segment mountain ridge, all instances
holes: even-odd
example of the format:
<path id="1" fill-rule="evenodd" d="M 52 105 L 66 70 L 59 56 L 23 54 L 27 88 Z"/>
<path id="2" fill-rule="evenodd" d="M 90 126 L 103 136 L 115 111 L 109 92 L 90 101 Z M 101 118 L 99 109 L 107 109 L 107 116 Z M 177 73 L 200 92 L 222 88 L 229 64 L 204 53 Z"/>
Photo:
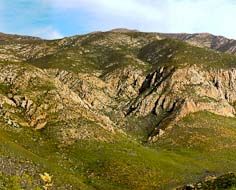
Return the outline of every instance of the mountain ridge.
<path id="1" fill-rule="evenodd" d="M 218 49 L 217 46 L 214 45 L 214 43 L 222 43 L 221 46 L 232 45 L 230 44 L 235 45 L 235 42 L 236 40 L 232 38 L 228 38 L 221 35 L 214 35 L 210 33 L 191 33 L 193 34 L 187 33 L 169 33 L 149 32 L 142 32 L 138 30 L 133 29 L 121 28 L 116 28 L 111 30 L 105 31 L 98 31 L 86 34 L 82 34 L 70 36 L 68 37 L 64 37 L 60 39 L 56 39 L 48 40 L 33 36 L 24 35 L 12 34 L 0 33 L 1 36 L 10 37 L 15 37 L 32 39 L 48 41 L 53 41 L 62 40 L 68 38 L 73 38 L 90 34 L 99 33 L 107 33 L 111 32 L 124 33 L 131 32 L 136 33 L 136 32 L 140 33 L 149 34 L 159 35 L 163 37 L 175 38 L 181 40 L 191 43 L 191 39 L 193 42 L 192 41 L 193 44 L 191 45 L 194 45 L 194 40 L 202 40 L 206 39 L 209 44 L 211 40 L 213 45 L 213 46 L 208 47 L 210 46 L 206 43 L 207 44 L 197 44 L 199 45 L 203 45 L 203 47 L 206 47 L 214 49 L 223 51 L 223 49 Z"/>
<path id="2" fill-rule="evenodd" d="M 177 34 L 143 33 L 132 30 L 116 29 L 115 31 L 99 32 L 53 40 L 7 35 L 0 35 L 0 123 L 0 154 L 0 187 L 31 189 L 42 188 L 43 182 L 38 174 L 46 172 L 55 177 L 52 189 L 172 189 L 191 182 L 199 181 L 206 173 L 218 175 L 236 171 L 236 166 L 233 160 L 236 134 L 235 124 L 236 104 L 236 72 L 235 41 L 206 34 Z M 22 163 L 17 169 L 14 164 Z M 8 166 L 7 162 L 14 163 Z"/>

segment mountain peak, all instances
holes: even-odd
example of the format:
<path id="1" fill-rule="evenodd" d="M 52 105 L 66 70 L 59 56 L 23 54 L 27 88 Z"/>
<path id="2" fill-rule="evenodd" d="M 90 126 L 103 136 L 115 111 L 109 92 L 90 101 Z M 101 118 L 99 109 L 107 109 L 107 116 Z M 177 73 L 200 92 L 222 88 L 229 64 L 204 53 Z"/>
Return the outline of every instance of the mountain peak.
<path id="1" fill-rule="evenodd" d="M 132 32 L 139 32 L 139 31 L 134 29 L 120 28 L 116 28 L 109 31 L 112 32 L 123 33 Z"/>

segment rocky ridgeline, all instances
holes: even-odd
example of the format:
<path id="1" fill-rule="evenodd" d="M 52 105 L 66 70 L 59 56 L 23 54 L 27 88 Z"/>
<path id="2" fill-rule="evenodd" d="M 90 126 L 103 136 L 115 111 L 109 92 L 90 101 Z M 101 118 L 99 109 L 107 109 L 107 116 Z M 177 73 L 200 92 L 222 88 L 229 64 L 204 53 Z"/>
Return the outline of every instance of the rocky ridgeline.
<path id="1" fill-rule="evenodd" d="M 188 34 L 187 34 L 181 33 L 183 34 L 158 34 L 162 37 L 165 38 L 165 37 L 169 38 L 173 38 L 181 40 L 191 44 L 191 45 L 213 49 L 221 52 L 225 52 L 235 54 L 236 52 L 236 41 L 233 39 L 228 39 L 222 36 L 215 36 L 211 34 L 207 33 Z"/>
<path id="2" fill-rule="evenodd" d="M 208 68 L 204 64 L 219 58 L 219 63 L 223 58 L 224 54 L 214 53 L 204 53 L 205 57 L 194 53 L 205 50 L 193 49 L 191 45 L 174 40 L 165 40 L 165 38 L 176 38 L 196 46 L 205 47 L 224 52 L 234 53 L 235 41 L 206 34 L 171 34 L 143 33 L 120 29 L 108 32 L 99 32 L 51 41 L 42 40 L 37 38 L 15 36 L 0 34 L 0 60 L 2 61 L 0 77 L 1 83 L 9 86 L 7 94 L 3 95 L 1 105 L 7 104 L 23 112 L 25 121 L 30 126 L 36 129 L 45 128 L 47 124 L 53 120 L 62 121 L 76 119 L 80 116 L 97 123 L 105 129 L 114 132 L 114 126 L 124 129 L 128 127 L 126 122 L 130 117 L 142 118 L 152 115 L 158 118 L 158 122 L 152 127 L 152 131 L 149 135 L 149 142 L 156 142 L 173 124 L 190 113 L 201 111 L 207 111 L 224 116 L 231 117 L 235 116 L 234 104 L 236 100 L 236 71 L 234 67 L 214 68 L 214 65 Z M 226 58 L 228 65 L 234 63 L 234 57 Z M 189 63 L 193 58 L 194 64 Z M 29 66 L 32 64 L 40 68 Z M 82 70 L 79 68 L 87 68 Z"/>

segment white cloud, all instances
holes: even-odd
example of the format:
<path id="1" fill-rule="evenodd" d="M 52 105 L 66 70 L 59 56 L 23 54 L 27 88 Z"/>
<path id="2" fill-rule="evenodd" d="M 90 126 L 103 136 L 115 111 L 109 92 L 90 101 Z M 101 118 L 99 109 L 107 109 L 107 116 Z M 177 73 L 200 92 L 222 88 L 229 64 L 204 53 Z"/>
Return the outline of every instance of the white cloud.
<path id="1" fill-rule="evenodd" d="M 34 18 L 30 21 L 31 18 L 22 18 L 29 23 L 20 23 L 18 28 L 17 21 L 17 16 L 13 20 L 17 23 L 7 21 L 9 20 L 4 13 L 8 11 L 7 7 L 4 7 L 4 2 L 8 0 L 0 0 L 0 31 L 13 33 L 28 34 L 48 39 L 62 38 L 64 36 L 58 31 L 60 31 L 66 34 L 70 34 L 83 31 L 90 32 L 100 30 L 108 30 L 114 28 L 118 28 L 122 27 L 126 28 L 137 29 L 143 31 L 168 32 L 184 32 L 188 33 L 207 32 L 219 35 L 223 35 L 236 39 L 236 26 L 233 21 L 236 17 L 236 2 L 232 0 L 40 0 L 40 3 L 44 3 L 48 9 L 40 9 L 40 12 L 48 11 L 47 17 L 45 17 L 45 23 L 38 25 Z"/>
<path id="2" fill-rule="evenodd" d="M 236 37 L 236 28 L 233 24 L 236 16 L 236 4 L 229 0 L 195 0 L 197 1 L 181 0 L 178 1 L 174 0 L 170 0 L 169 15 L 170 19 L 169 20 L 169 31 L 174 32 L 188 32 L 192 33 L 197 32 L 206 32 L 213 33 L 219 35 L 225 35 L 229 37 Z"/>
<path id="3" fill-rule="evenodd" d="M 146 18 L 151 19 L 159 19 L 161 15 L 157 9 L 158 9 L 157 5 L 161 5 L 163 3 L 157 3 L 160 1 L 150 1 L 152 3 L 148 4 L 147 2 L 149 1 L 138 0 L 85 0 L 66 0 L 68 1 L 62 0 L 48 0 L 48 2 L 51 2 L 55 7 L 66 10 L 67 9 L 74 9 L 83 8 L 91 12 L 96 13 L 103 14 L 105 15 L 109 13 L 112 16 L 124 16 L 122 17 L 129 16 L 137 16 Z"/>
<path id="4" fill-rule="evenodd" d="M 30 33 L 32 34 L 30 35 L 37 36 L 38 36 L 45 39 L 58 39 L 63 37 L 63 35 L 55 29 L 53 27 L 49 26 L 43 28 L 39 28 L 33 29 Z"/>
<path id="5" fill-rule="evenodd" d="M 74 16 L 74 20 L 76 20 L 76 14 L 80 16 L 80 14 L 86 13 L 88 16 L 88 20 L 85 21 L 86 25 L 89 25 L 91 31 L 94 30 L 105 30 L 113 28 L 122 27 L 134 28 L 142 30 L 153 30 L 158 28 L 156 27 L 164 28 L 165 23 L 161 23 L 165 16 L 165 7 L 163 2 L 159 0 L 156 1 L 150 0 L 97 0 L 44 0 L 44 2 L 50 3 L 57 11 L 59 10 L 67 12 L 73 12 Z"/>
<path id="6" fill-rule="evenodd" d="M 233 0 L 44 0 L 44 2 L 51 3 L 52 6 L 62 11 L 71 11 L 80 14 L 80 11 L 86 12 L 90 18 L 92 14 L 93 20 L 84 21 L 90 24 L 91 30 L 108 29 L 118 27 L 136 28 L 145 31 L 176 32 L 208 32 L 225 35 L 231 37 L 236 37 L 236 27 L 233 23 L 233 20 L 236 16 L 236 6 Z"/>

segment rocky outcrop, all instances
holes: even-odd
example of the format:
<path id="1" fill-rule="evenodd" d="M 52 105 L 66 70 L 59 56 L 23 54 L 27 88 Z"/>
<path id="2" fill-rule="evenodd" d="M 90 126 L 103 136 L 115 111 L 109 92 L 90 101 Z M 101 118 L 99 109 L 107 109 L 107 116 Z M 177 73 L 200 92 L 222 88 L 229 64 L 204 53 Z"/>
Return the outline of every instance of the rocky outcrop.
<path id="1" fill-rule="evenodd" d="M 142 71 L 135 69 L 131 67 L 120 69 L 115 70 L 104 75 L 98 73 L 97 75 L 85 74 L 76 75 L 72 72 L 56 70 L 49 70 L 48 73 L 56 78 L 74 92 L 85 102 L 86 102 L 88 107 L 92 109 L 97 110 L 103 111 L 105 108 L 108 113 L 109 110 L 113 111 L 114 108 L 121 113 L 123 108 L 129 101 L 138 96 L 140 89 L 145 78 L 145 76 Z"/>
<path id="2" fill-rule="evenodd" d="M 201 181 L 195 184 L 189 184 L 185 186 L 177 188 L 176 190 L 208 190 L 225 189 L 230 189 L 234 187 L 235 187 L 236 183 L 236 177 L 234 173 L 229 173 L 218 177 L 214 176 L 207 176 L 204 181 Z"/>
<path id="3" fill-rule="evenodd" d="M 150 135 L 149 140 L 154 142 L 165 133 L 166 128 L 173 123 L 178 121 L 182 118 L 191 113 L 202 111 L 207 111 L 227 117 L 235 117 L 234 103 L 236 99 L 236 88 L 235 83 L 236 71 L 233 69 L 211 69 L 207 70 L 198 66 L 195 65 L 182 68 L 161 66 L 157 70 L 146 75 L 142 72 L 128 67 L 124 69 L 118 69 L 105 75 L 98 74 L 94 75 L 83 74 L 77 75 L 70 72 L 57 70 L 47 70 L 50 75 L 55 77 L 72 91 L 74 97 L 78 96 L 79 102 L 89 109 L 94 110 L 94 113 L 104 114 L 103 110 L 115 112 L 121 116 L 130 117 L 128 116 L 143 117 L 153 114 L 161 118 L 159 123 Z"/>
<path id="4" fill-rule="evenodd" d="M 28 125 L 36 129 L 43 129 L 51 120 L 64 121 L 70 121 L 76 119 L 80 116 L 97 123 L 106 130 L 113 131 L 117 128 L 127 128 L 126 122 L 130 117 L 143 118 L 153 115 L 158 119 L 156 126 L 149 135 L 149 140 L 154 141 L 166 133 L 165 130 L 174 123 L 189 114 L 200 111 L 207 111 L 227 117 L 235 117 L 236 86 L 235 82 L 236 76 L 236 71 L 233 66 L 234 58 L 218 53 L 213 53 L 207 60 L 208 51 L 204 53 L 204 57 L 199 57 L 198 50 L 187 44 L 176 40 L 161 40 L 165 38 L 173 38 L 185 41 L 195 46 L 209 48 L 220 51 L 234 53 L 234 41 L 206 34 L 169 34 L 147 33 L 120 29 L 107 32 L 99 32 L 52 41 L 48 41 L 34 38 L 15 36 L 0 34 L 0 57 L 1 62 L 0 69 L 0 82 L 9 86 L 8 92 L 3 95 L 1 103 L 9 105 L 22 112 Z M 227 67 L 203 67 L 206 62 L 214 60 L 219 57 L 219 61 L 226 59 Z M 5 61 L 18 62 L 20 63 L 9 63 Z M 38 68 L 28 65 L 35 64 Z M 190 64 L 192 58 L 196 61 Z M 201 63 L 205 59 L 204 65 Z M 22 64 L 23 60 L 26 64 Z"/>
<path id="5" fill-rule="evenodd" d="M 86 100 L 81 98 L 78 94 L 71 90 L 68 86 L 64 84 L 57 78 L 52 78 L 48 73 L 36 68 L 32 67 L 29 69 L 20 64 L 18 65 L 11 64 L 13 65 L 0 65 L 0 82 L 7 87 L 5 95 L 1 95 L 0 99 L 3 113 L 9 115 L 9 119 L 6 118 L 6 124 L 16 113 L 22 116 L 19 118 L 15 118 L 17 125 L 24 123 L 28 126 L 38 130 L 45 128 L 48 122 L 57 121 L 62 121 L 61 122 L 75 119 L 82 117 L 95 122 L 102 127 L 102 128 L 111 132 L 115 132 L 114 123 L 109 118 L 95 110 L 91 110 L 90 104 Z"/>
<path id="6" fill-rule="evenodd" d="M 101 110 L 105 108 L 105 107 L 112 106 L 115 102 L 112 101 L 113 91 L 107 86 L 105 82 L 95 75 L 91 75 L 85 74 L 75 75 L 74 73 L 63 70 L 64 71 L 56 70 L 51 70 L 50 69 L 49 74 L 57 78 L 59 81 L 68 86 L 69 90 L 70 89 L 86 102 L 88 107 L 92 108 L 90 109 Z"/>
<path id="7" fill-rule="evenodd" d="M 49 71 L 49 74 L 55 77 L 75 93 L 87 107 L 95 112 L 103 113 L 103 110 L 114 112 L 120 115 L 124 115 L 126 118 L 130 116 L 143 117 L 153 114 L 161 118 L 159 123 L 150 135 L 149 140 L 155 142 L 161 136 L 165 134 L 165 130 L 173 123 L 178 121 L 182 118 L 191 113 L 202 111 L 208 111 L 220 115 L 228 117 L 235 117 L 234 103 L 236 99 L 236 88 L 235 83 L 236 71 L 233 69 L 211 69 L 207 70 L 198 66 L 194 65 L 182 68 L 163 66 L 158 68 L 157 70 L 146 75 L 142 71 L 131 68 L 118 69 L 105 75 L 98 74 L 94 75 L 80 74 L 79 76 L 66 71 L 54 70 Z"/>
<path id="8" fill-rule="evenodd" d="M 189 114 L 200 111 L 208 111 L 220 115 L 228 117 L 235 117 L 235 109 L 234 107 L 236 86 L 234 82 L 236 77 L 234 69 L 228 70 L 219 70 L 215 69 L 207 70 L 202 69 L 196 66 L 192 66 L 179 69 L 161 67 L 156 71 L 148 75 L 141 88 L 140 89 L 140 94 L 127 106 L 126 116 L 133 115 L 140 117 L 146 116 L 152 113 L 163 117 L 152 135 L 151 141 L 155 141 L 157 137 L 153 137 L 161 133 L 160 129 L 162 130 L 168 126 L 166 121 L 171 122 L 169 121 L 175 122 Z"/>

